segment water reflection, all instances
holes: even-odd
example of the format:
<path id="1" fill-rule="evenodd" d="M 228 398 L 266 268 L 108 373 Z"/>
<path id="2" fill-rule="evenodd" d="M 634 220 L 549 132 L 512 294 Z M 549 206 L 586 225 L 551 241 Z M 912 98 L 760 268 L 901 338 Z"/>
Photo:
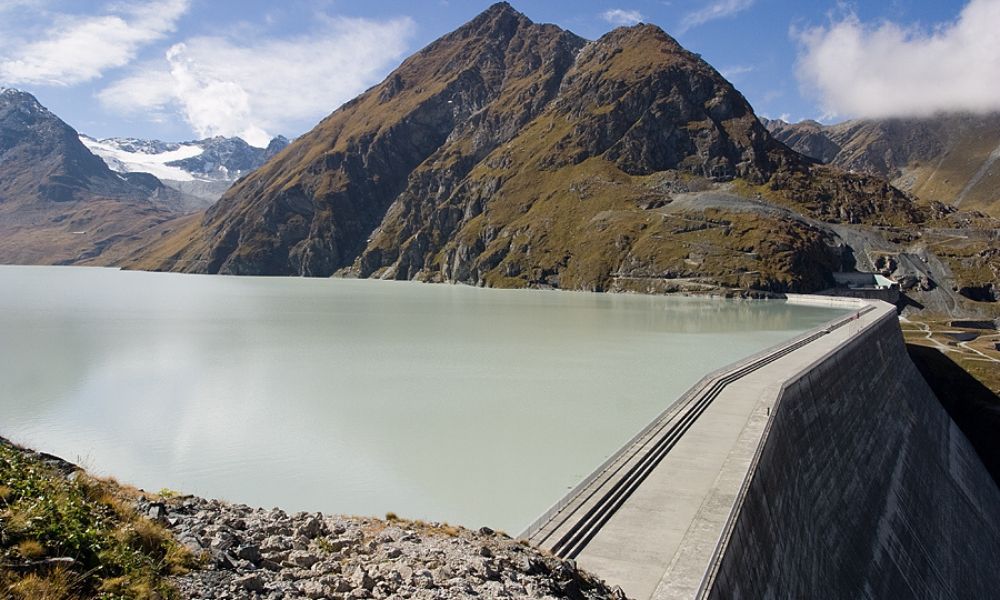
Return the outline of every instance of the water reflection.
<path id="1" fill-rule="evenodd" d="M 830 319 L 836 312 L 782 304 L 577 293 L 490 290 L 397 282 L 205 277 L 74 268 L 0 267 L 0 370 L 3 419 L 0 434 L 70 458 L 80 458 L 92 468 L 151 489 L 167 487 L 260 505 L 376 515 L 391 510 L 403 515 L 519 530 L 705 373 Z"/>

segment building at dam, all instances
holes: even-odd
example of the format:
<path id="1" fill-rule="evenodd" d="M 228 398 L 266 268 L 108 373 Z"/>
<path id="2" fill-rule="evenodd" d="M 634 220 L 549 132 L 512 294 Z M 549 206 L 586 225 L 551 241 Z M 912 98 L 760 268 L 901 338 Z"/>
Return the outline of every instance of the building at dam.
<path id="1" fill-rule="evenodd" d="M 852 309 L 850 314 L 791 341 L 708 375 L 524 532 L 526 538 L 622 587 L 629 597 L 640 599 L 723 598 L 991 598 L 1000 591 L 1000 572 L 989 566 L 1000 553 L 1000 491 L 966 438 L 947 414 L 908 357 L 893 305 L 876 300 L 792 298 L 793 302 L 832 302 Z"/>

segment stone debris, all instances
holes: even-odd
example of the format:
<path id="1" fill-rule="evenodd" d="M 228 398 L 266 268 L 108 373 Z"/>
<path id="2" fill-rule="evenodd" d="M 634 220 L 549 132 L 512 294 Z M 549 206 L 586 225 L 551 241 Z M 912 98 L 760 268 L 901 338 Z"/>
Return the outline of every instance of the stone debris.
<path id="1" fill-rule="evenodd" d="M 279 509 L 268 510 L 187 496 L 164 501 L 138 500 L 138 510 L 164 523 L 184 546 L 203 559 L 203 567 L 172 579 L 184 599 L 257 599 L 278 600 L 319 599 L 338 600 L 374 598 L 448 599 L 452 598 L 625 599 L 623 592 L 576 568 L 574 562 L 559 560 L 488 528 L 472 531 L 441 524 L 303 513 L 290 515 Z"/>

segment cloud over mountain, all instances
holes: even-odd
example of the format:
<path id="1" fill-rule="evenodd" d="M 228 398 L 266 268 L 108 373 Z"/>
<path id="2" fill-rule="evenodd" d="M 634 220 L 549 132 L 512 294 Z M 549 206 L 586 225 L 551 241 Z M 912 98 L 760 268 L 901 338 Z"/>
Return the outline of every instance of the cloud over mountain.
<path id="1" fill-rule="evenodd" d="M 714 20 L 730 17 L 743 11 L 748 9 L 753 5 L 755 0 L 713 0 L 701 8 L 688 13 L 683 18 L 680 24 L 680 33 L 683 33 L 695 27 Z"/>
<path id="2" fill-rule="evenodd" d="M 602 13 L 602 18 L 607 22 L 617 26 L 629 26 L 643 21 L 643 15 L 638 11 L 618 8 L 608 10 Z"/>
<path id="3" fill-rule="evenodd" d="M 930 28 L 903 25 L 887 21 L 874 24 L 863 22 L 853 13 L 826 25 L 793 32 L 801 44 L 797 76 L 805 89 L 816 96 L 828 116 L 872 117 L 907 116 L 924 116 L 943 111 L 987 112 L 1000 109 L 1000 14 L 1000 0 L 971 0 L 962 10 L 956 20 Z"/>
<path id="4" fill-rule="evenodd" d="M 223 37 L 198 37 L 171 46 L 162 59 L 140 65 L 129 75 L 102 90 L 98 97 L 106 107 L 138 114 L 147 113 L 158 115 L 181 114 L 199 136 L 239 136 L 256 145 L 266 145 L 272 133 L 299 129 L 314 122 L 376 81 L 392 63 L 402 55 L 414 30 L 414 23 L 408 18 L 379 21 L 357 18 L 325 17 L 315 33 L 286 39 L 234 39 Z"/>

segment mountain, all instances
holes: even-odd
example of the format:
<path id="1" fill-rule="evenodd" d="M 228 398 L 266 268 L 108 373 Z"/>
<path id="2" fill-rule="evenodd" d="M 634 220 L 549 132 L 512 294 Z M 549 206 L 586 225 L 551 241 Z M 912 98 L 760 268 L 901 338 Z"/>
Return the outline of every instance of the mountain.
<path id="1" fill-rule="evenodd" d="M 119 173 L 148 173 L 157 177 L 167 186 L 200 200 L 200 208 L 205 208 L 219 198 L 236 180 L 257 168 L 286 147 L 289 141 L 281 135 L 273 139 L 266 148 L 258 148 L 250 145 L 240 138 L 216 137 L 187 142 L 176 143 L 130 138 L 110 138 L 98 140 L 82 134 L 79 138 L 89 150 L 104 160 L 108 167 Z"/>
<path id="2" fill-rule="evenodd" d="M 925 118 L 904 118 L 873 120 L 856 120 L 828 126 L 811 121 L 790 124 L 779 120 L 767 122 L 767 127 L 775 137 L 801 153 L 845 169 L 876 174 L 891 180 L 896 187 L 928 200 L 935 200 L 964 209 L 978 209 L 1000 218 L 1000 112 L 988 115 L 943 114 Z"/>
<path id="3" fill-rule="evenodd" d="M 538 25 L 502 2 L 407 59 L 381 83 L 340 108 L 258 170 L 240 181 L 203 215 L 131 256 L 132 267 L 216 273 L 325 276 L 334 274 L 508 286 L 549 286 L 574 289 L 685 289 L 706 284 L 772 290 L 816 290 L 832 285 L 831 274 L 847 261 L 843 241 L 824 221 L 904 227 L 927 219 L 929 210 L 876 177 L 838 172 L 795 153 L 769 135 L 743 96 L 714 69 L 653 25 L 617 29 L 592 43 L 553 25 Z"/>
<path id="4" fill-rule="evenodd" d="M 177 194 L 166 188 L 154 177 L 144 174 L 120 174 L 112 171 L 80 142 L 77 132 L 43 106 L 29 93 L 4 87 L 0 92 L 0 263 L 60 263 L 93 258 L 117 240 L 133 238 L 140 232 L 173 217 L 179 209 Z"/>

